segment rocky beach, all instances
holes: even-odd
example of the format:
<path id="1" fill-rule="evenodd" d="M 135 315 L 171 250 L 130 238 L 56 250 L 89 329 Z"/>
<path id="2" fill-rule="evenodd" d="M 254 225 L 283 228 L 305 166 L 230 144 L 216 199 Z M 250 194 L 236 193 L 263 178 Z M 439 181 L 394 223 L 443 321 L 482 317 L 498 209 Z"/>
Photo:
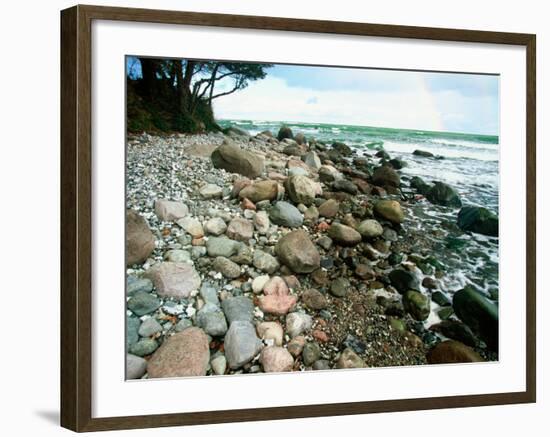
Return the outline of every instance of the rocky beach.
<path id="1" fill-rule="evenodd" d="M 486 247 L 490 254 L 498 251 L 498 215 L 478 202 L 467 202 L 460 190 L 448 183 L 411 174 L 408 162 L 435 171 L 447 161 L 429 151 L 416 149 L 407 154 L 394 154 L 382 147 L 360 149 L 340 141 L 326 141 L 283 126 L 253 134 L 231 125 L 223 133 L 162 135 L 134 134 L 127 137 L 126 185 L 126 314 L 127 380 L 174 377 L 460 363 L 498 360 L 498 275 L 492 275 L 496 267 L 488 261 L 467 279 L 456 273 Z"/>

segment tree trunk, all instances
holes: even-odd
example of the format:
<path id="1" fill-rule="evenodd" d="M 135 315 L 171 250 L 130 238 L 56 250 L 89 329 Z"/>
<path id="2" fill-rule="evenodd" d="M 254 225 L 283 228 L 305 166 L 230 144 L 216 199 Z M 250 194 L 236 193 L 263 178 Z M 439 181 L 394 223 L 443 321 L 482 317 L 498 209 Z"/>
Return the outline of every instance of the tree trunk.
<path id="1" fill-rule="evenodd" d="M 144 88 L 146 95 L 149 100 L 153 99 L 156 82 L 156 61 L 152 59 L 148 58 L 139 58 L 141 65 Z"/>

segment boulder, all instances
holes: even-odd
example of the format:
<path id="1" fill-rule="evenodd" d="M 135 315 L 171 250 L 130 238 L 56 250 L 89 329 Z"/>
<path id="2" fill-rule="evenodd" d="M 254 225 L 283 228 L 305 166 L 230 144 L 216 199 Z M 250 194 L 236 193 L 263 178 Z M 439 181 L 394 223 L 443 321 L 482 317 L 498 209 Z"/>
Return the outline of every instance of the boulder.
<path id="1" fill-rule="evenodd" d="M 315 170 L 319 170 L 321 167 L 321 161 L 319 157 L 316 152 L 312 151 L 306 153 L 303 157 L 303 161 L 304 161 L 306 165 Z"/>
<path id="2" fill-rule="evenodd" d="M 261 351 L 260 360 L 265 373 L 278 372 L 284 372 L 291 371 L 293 368 L 294 360 L 292 356 L 285 348 L 277 346 L 268 346 Z"/>
<path id="3" fill-rule="evenodd" d="M 287 202 L 281 201 L 276 202 L 269 212 L 269 216 L 270 220 L 274 223 L 282 226 L 293 227 L 300 227 L 303 223 L 303 217 L 299 210 L 293 205 Z"/>
<path id="4" fill-rule="evenodd" d="M 296 230 L 284 235 L 278 242 L 275 248 L 275 251 L 280 262 L 288 267 L 296 273 L 310 273 L 320 267 L 320 256 L 317 249 L 310 239 L 306 231 L 302 230 Z"/>
<path id="5" fill-rule="evenodd" d="M 126 212 L 126 263 L 128 267 L 135 264 L 140 264 L 147 260 L 152 253 L 155 247 L 155 239 L 145 219 L 135 211 L 128 209 Z"/>
<path id="6" fill-rule="evenodd" d="M 375 203 L 374 207 L 374 211 L 378 216 L 395 224 L 401 224 L 404 220 L 404 214 L 402 209 L 400 203 L 394 200 L 380 200 Z"/>
<path id="7" fill-rule="evenodd" d="M 342 142 L 334 142 L 332 145 L 332 149 L 340 154 L 344 156 L 350 156 L 352 153 L 352 149 L 344 143 Z"/>
<path id="8" fill-rule="evenodd" d="M 358 244 L 362 240 L 361 234 L 351 227 L 344 225 L 340 223 L 333 223 L 329 229 L 328 234 L 331 239 L 344 246 L 353 246 Z"/>
<path id="9" fill-rule="evenodd" d="M 398 292 L 402 294 L 409 290 L 420 290 L 420 284 L 418 278 L 411 272 L 406 270 L 400 269 L 394 269 L 389 273 L 388 277 L 392 286 L 397 289 Z"/>
<path id="10" fill-rule="evenodd" d="M 155 212 L 158 218 L 162 221 L 174 221 L 186 216 L 189 212 L 188 208 L 184 203 L 177 201 L 172 201 L 164 199 L 159 199 L 155 201 L 154 206 Z"/>
<path id="11" fill-rule="evenodd" d="M 237 369 L 251 361 L 260 351 L 262 347 L 262 342 L 257 336 L 254 326 L 249 321 L 234 321 L 231 324 L 224 338 L 224 344 L 225 354 L 228 364 L 231 369 Z"/>
<path id="12" fill-rule="evenodd" d="M 473 206 L 465 206 L 459 210 L 457 224 L 463 230 L 490 236 L 498 237 L 499 233 L 499 219 L 497 215 L 485 208 Z"/>
<path id="13" fill-rule="evenodd" d="M 444 206 L 457 207 L 462 207 L 462 202 L 459 195 L 454 188 L 447 184 L 440 182 L 435 182 L 434 184 L 426 194 L 426 198 L 432 203 Z"/>
<path id="14" fill-rule="evenodd" d="M 279 191 L 277 182 L 270 180 L 262 180 L 264 181 L 259 181 L 245 187 L 241 190 L 238 195 L 240 199 L 247 198 L 255 203 L 259 202 L 263 200 L 272 200 L 276 199 Z"/>
<path id="15" fill-rule="evenodd" d="M 433 158 L 434 156 L 435 155 L 430 152 L 419 150 L 418 149 L 413 151 L 413 155 L 421 157 L 424 157 Z"/>
<path id="16" fill-rule="evenodd" d="M 225 142 L 212 153 L 211 158 L 214 167 L 224 169 L 229 172 L 233 173 L 237 173 L 250 178 L 255 178 L 260 176 L 264 170 L 264 162 L 263 158 L 253 153 L 243 150 L 233 143 Z"/>
<path id="17" fill-rule="evenodd" d="M 484 361 L 482 357 L 471 348 L 457 341 L 449 340 L 440 343 L 428 352 L 427 357 L 428 364 L 440 364 L 459 363 L 480 362 Z"/>
<path id="18" fill-rule="evenodd" d="M 199 289 L 201 284 L 201 278 L 192 265 L 187 263 L 163 262 L 154 266 L 145 272 L 145 276 L 152 280 L 155 285 L 157 294 L 162 297 L 169 297 L 179 299 L 184 298 L 188 298 L 192 291 Z"/>
<path id="19" fill-rule="evenodd" d="M 426 320 L 429 316 L 430 312 L 430 298 L 418 291 L 414 290 L 409 290 L 403 294 L 403 307 L 415 320 L 422 321 Z"/>
<path id="20" fill-rule="evenodd" d="M 305 176 L 296 175 L 298 176 L 290 176 L 285 183 L 285 188 L 290 198 L 293 202 L 297 204 L 302 203 L 307 206 L 313 204 L 317 191 L 315 184 L 312 180 Z"/>
<path id="21" fill-rule="evenodd" d="M 468 346 L 473 347 L 477 346 L 478 342 L 476 337 L 469 327 L 463 323 L 459 321 L 453 320 L 445 320 L 441 322 L 430 327 L 430 330 L 441 333 L 444 336 L 450 339 L 458 341 Z"/>
<path id="22" fill-rule="evenodd" d="M 178 377 L 191 376 L 204 376 L 206 373 L 210 357 L 208 337 L 201 328 L 191 327 L 183 331 L 175 334 L 167 338 L 162 345 L 153 355 L 149 361 L 147 366 L 148 378 L 154 378 Z"/>
<path id="23" fill-rule="evenodd" d="M 293 133 L 290 127 L 286 126 L 281 126 L 281 128 L 279 130 L 277 137 L 278 140 L 281 141 L 287 138 L 291 139 L 295 138 L 294 137 Z"/>
<path id="24" fill-rule="evenodd" d="M 385 165 L 377 168 L 374 172 L 372 178 L 373 183 L 383 186 L 389 186 L 398 188 L 400 185 L 400 176 L 391 166 Z"/>
<path id="25" fill-rule="evenodd" d="M 384 231 L 383 227 L 380 224 L 377 220 L 372 219 L 368 219 L 361 222 L 357 227 L 357 231 L 366 239 L 373 239 L 378 237 L 382 235 Z"/>
<path id="26" fill-rule="evenodd" d="M 409 183 L 410 187 L 417 190 L 419 194 L 426 195 L 430 191 L 431 187 L 421 178 L 417 176 L 413 176 L 415 177 L 412 177 Z"/>
<path id="27" fill-rule="evenodd" d="M 498 351 L 499 315 L 498 306 L 471 287 L 467 287 L 453 294 L 453 308 L 456 315 L 477 334 L 480 338 L 484 340 L 488 347 L 492 350 Z"/>

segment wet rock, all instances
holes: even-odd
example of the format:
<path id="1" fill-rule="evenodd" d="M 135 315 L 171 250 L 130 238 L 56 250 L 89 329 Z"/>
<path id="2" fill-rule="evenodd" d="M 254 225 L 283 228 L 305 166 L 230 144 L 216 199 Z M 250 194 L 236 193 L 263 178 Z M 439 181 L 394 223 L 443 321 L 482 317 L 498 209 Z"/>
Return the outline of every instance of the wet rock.
<path id="1" fill-rule="evenodd" d="M 303 230 L 296 230 L 284 235 L 278 242 L 275 248 L 275 251 L 280 262 L 288 267 L 293 271 L 297 273 L 310 273 L 320 267 L 320 256 L 318 251 L 311 241 L 308 234 Z"/>
<path id="2" fill-rule="evenodd" d="M 373 239 L 378 237 L 382 235 L 384 231 L 383 227 L 380 224 L 377 220 L 372 219 L 368 219 L 363 221 L 358 225 L 357 230 L 361 235 L 363 237 L 367 239 Z"/>
<path id="3" fill-rule="evenodd" d="M 265 200 L 273 200 L 277 198 L 278 192 L 278 184 L 276 181 L 268 180 L 262 180 L 264 181 L 259 181 L 247 186 L 240 191 L 238 196 L 242 199 L 247 198 L 251 201 L 255 203 Z"/>
<path id="4" fill-rule="evenodd" d="M 466 206 L 459 211 L 457 223 L 459 227 L 463 230 L 490 236 L 498 237 L 499 233 L 499 217 L 487 209 L 482 207 Z"/>
<path id="5" fill-rule="evenodd" d="M 331 294 L 337 297 L 345 297 L 347 294 L 349 290 L 350 286 L 350 284 L 348 280 L 340 277 L 332 281 L 330 289 Z"/>
<path id="6" fill-rule="evenodd" d="M 144 358 L 131 354 L 126 354 L 126 379 L 139 379 L 145 374 L 147 367 L 147 362 Z"/>
<path id="7" fill-rule="evenodd" d="M 389 163 L 394 169 L 399 170 L 407 166 L 407 163 L 405 161 L 395 158 L 390 160 L 389 159 Z"/>
<path id="8" fill-rule="evenodd" d="M 140 292 L 133 295 L 127 302 L 127 306 L 132 312 L 138 316 L 142 316 L 153 312 L 160 307 L 161 303 L 159 299 L 152 294 Z"/>
<path id="9" fill-rule="evenodd" d="M 346 348 L 341 354 L 336 364 L 337 369 L 362 368 L 366 367 L 364 361 L 350 348 Z"/>
<path id="10" fill-rule="evenodd" d="M 286 324 L 285 330 L 289 334 L 292 339 L 311 329 L 313 322 L 312 317 L 307 314 L 299 312 L 294 312 L 287 315 L 285 320 Z"/>
<path id="11" fill-rule="evenodd" d="M 288 138 L 289 139 L 293 139 L 294 137 L 293 133 L 290 127 L 286 126 L 282 126 L 279 130 L 277 137 L 278 140 L 281 141 Z"/>
<path id="12" fill-rule="evenodd" d="M 144 274 L 152 280 L 156 288 L 157 294 L 162 297 L 183 298 L 187 298 L 192 291 L 199 289 L 201 282 L 200 277 L 192 265 L 185 263 L 163 262 L 154 266 Z"/>
<path id="13" fill-rule="evenodd" d="M 224 343 L 225 355 L 230 368 L 237 369 L 250 362 L 260 351 L 262 347 L 262 341 L 256 336 L 256 332 L 252 323 L 245 321 L 233 321 L 225 336 Z"/>
<path id="14" fill-rule="evenodd" d="M 306 289 L 302 294 L 301 299 L 305 306 L 313 310 L 322 310 L 328 306 L 328 302 L 324 294 L 315 289 Z"/>
<path id="15" fill-rule="evenodd" d="M 421 157 L 433 158 L 434 156 L 435 155 L 430 152 L 429 152 L 417 149 L 413 151 L 413 155 Z"/>
<path id="16" fill-rule="evenodd" d="M 395 224 L 399 224 L 403 222 L 404 218 L 404 214 L 400 204 L 396 201 L 392 200 L 380 200 L 375 203 L 374 208 L 374 212 L 379 216 Z"/>
<path id="17" fill-rule="evenodd" d="M 184 203 L 176 201 L 172 201 L 165 199 L 159 199 L 155 201 L 154 206 L 155 212 L 158 218 L 162 221 L 175 221 L 186 216 L 189 212 L 188 207 Z"/>
<path id="18" fill-rule="evenodd" d="M 126 264 L 129 266 L 143 263 L 152 253 L 155 247 L 155 239 L 145 219 L 134 210 L 126 210 Z"/>
<path id="19" fill-rule="evenodd" d="M 303 217 L 299 210 L 293 205 L 287 202 L 279 201 L 270 209 L 269 213 L 269 217 L 272 222 L 279 225 L 290 227 L 300 227 L 303 223 Z"/>
<path id="20" fill-rule="evenodd" d="M 459 342 L 452 340 L 439 343 L 427 354 L 427 360 L 429 364 L 465 363 L 472 362 L 480 362 L 484 361 L 480 355 L 467 346 Z"/>
<path id="21" fill-rule="evenodd" d="M 226 142 L 212 152 L 211 158 L 214 168 L 222 168 L 231 173 L 237 173 L 250 178 L 255 178 L 260 176 L 264 170 L 264 159 L 253 153 L 243 150 L 233 143 Z"/>
<path id="22" fill-rule="evenodd" d="M 237 296 L 226 299 L 222 301 L 222 308 L 229 324 L 231 324 L 236 321 L 243 321 L 250 322 L 253 320 L 253 316 L 254 306 L 252 302 L 249 298 L 242 296 Z"/>
<path id="23" fill-rule="evenodd" d="M 467 287 L 453 294 L 453 308 L 456 315 L 478 335 L 484 340 L 488 347 L 492 350 L 498 351 L 498 319 L 499 317 L 498 306 L 471 287 Z"/>
<path id="24" fill-rule="evenodd" d="M 418 278 L 411 272 L 401 269 L 394 269 L 389 273 L 388 277 L 392 286 L 396 288 L 398 292 L 402 294 L 409 290 L 420 290 L 420 284 Z"/>
<path id="25" fill-rule="evenodd" d="M 430 277 L 425 277 L 422 281 L 422 286 L 431 290 L 435 289 L 438 287 L 437 282 L 436 280 Z"/>
<path id="26" fill-rule="evenodd" d="M 361 234 L 351 227 L 338 223 L 333 223 L 330 228 L 328 232 L 329 237 L 341 245 L 348 246 L 353 246 L 358 244 L 362 240 Z"/>
<path id="27" fill-rule="evenodd" d="M 253 236 L 254 227 L 252 223 L 245 219 L 237 217 L 233 219 L 229 224 L 227 229 L 226 234 L 231 239 L 244 242 L 248 242 Z"/>
<path id="28" fill-rule="evenodd" d="M 443 293 L 439 291 L 437 291 L 432 293 L 432 300 L 436 303 L 441 306 L 449 306 L 452 304 L 450 299 Z"/>
<path id="29" fill-rule="evenodd" d="M 212 257 L 222 256 L 228 258 L 237 253 L 239 249 L 239 243 L 235 241 L 225 237 L 210 237 L 206 243 L 206 247 L 208 255 Z"/>
<path id="30" fill-rule="evenodd" d="M 321 352 L 321 348 L 317 343 L 313 342 L 309 342 L 305 344 L 302 353 L 302 359 L 305 366 L 310 366 L 316 361 L 320 358 Z"/>
<path id="31" fill-rule="evenodd" d="M 191 327 L 166 339 L 162 345 L 149 360 L 147 368 L 149 378 L 183 377 L 186 376 L 204 376 L 206 373 L 210 357 L 208 338 L 206 334 L 199 328 Z"/>
<path id="32" fill-rule="evenodd" d="M 405 292 L 403 296 L 403 305 L 406 311 L 416 320 L 421 321 L 425 320 L 429 317 L 430 311 L 430 298 L 418 291 L 410 290 Z"/>
<path id="33" fill-rule="evenodd" d="M 263 368 L 266 373 L 277 372 L 284 372 L 291 371 L 293 368 L 294 361 L 292 356 L 285 348 L 276 346 L 268 346 L 261 351 L 260 358 L 260 362 Z"/>
<path id="34" fill-rule="evenodd" d="M 319 206 L 318 211 L 320 216 L 328 218 L 332 218 L 336 216 L 339 210 L 340 205 L 339 202 L 333 199 L 329 199 L 323 203 Z"/>
<path id="35" fill-rule="evenodd" d="M 478 342 L 476 337 L 468 326 L 461 322 L 453 320 L 445 320 L 440 323 L 431 326 L 430 329 L 433 331 L 438 332 L 449 339 L 456 340 L 468 346 L 474 347 L 477 346 Z"/>
<path id="36" fill-rule="evenodd" d="M 308 206 L 313 204 L 317 191 L 315 184 L 312 180 L 305 176 L 301 176 L 290 176 L 285 183 L 285 188 L 291 200 L 295 203 L 302 203 Z"/>
<path id="37" fill-rule="evenodd" d="M 342 142 L 334 142 L 332 145 L 332 149 L 344 156 L 348 156 L 352 155 L 352 149 L 344 143 Z"/>
<path id="38" fill-rule="evenodd" d="M 435 182 L 426 195 L 427 199 L 432 203 L 445 206 L 460 207 L 462 206 L 462 202 L 459 195 L 454 188 L 447 184 L 440 182 Z"/>
<path id="39" fill-rule="evenodd" d="M 417 176 L 413 176 L 415 177 L 412 177 L 409 183 L 410 187 L 417 190 L 420 194 L 425 195 L 428 193 L 431 187 L 421 178 Z"/>
<path id="40" fill-rule="evenodd" d="M 390 166 L 385 165 L 377 168 L 373 173 L 372 180 L 375 184 L 383 186 L 400 187 L 400 177 L 398 173 Z"/>

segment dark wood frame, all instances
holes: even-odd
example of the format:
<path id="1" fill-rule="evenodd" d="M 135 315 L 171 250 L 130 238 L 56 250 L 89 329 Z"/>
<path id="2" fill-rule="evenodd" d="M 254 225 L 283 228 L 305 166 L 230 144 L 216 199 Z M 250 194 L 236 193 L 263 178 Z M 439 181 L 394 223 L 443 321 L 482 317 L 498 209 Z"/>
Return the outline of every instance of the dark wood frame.
<path id="1" fill-rule="evenodd" d="M 281 18 L 87 6 L 80 5 L 61 11 L 61 328 L 61 425 L 77 432 L 168 426 L 343 415 L 536 402 L 536 241 L 536 153 L 535 149 L 536 129 L 535 121 L 536 103 L 536 36 L 529 34 L 325 21 Z M 526 47 L 527 149 L 527 202 L 526 289 L 527 293 L 526 352 L 526 391 L 522 392 L 393 400 L 234 410 L 99 418 L 91 418 L 92 369 L 91 244 L 92 217 L 91 212 L 92 189 L 91 184 L 91 20 L 108 20 L 162 23 L 339 34 L 518 45 Z"/>

